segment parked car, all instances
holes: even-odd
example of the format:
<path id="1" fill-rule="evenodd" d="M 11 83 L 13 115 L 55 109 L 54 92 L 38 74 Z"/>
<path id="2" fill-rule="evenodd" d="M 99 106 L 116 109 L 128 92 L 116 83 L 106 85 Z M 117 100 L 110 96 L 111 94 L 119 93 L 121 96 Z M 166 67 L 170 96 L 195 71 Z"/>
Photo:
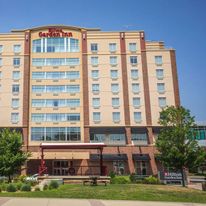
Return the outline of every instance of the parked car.
<path id="1" fill-rule="evenodd" d="M 38 180 L 38 174 L 35 174 L 31 176 L 25 178 L 25 181 L 32 182 L 37 182 Z"/>

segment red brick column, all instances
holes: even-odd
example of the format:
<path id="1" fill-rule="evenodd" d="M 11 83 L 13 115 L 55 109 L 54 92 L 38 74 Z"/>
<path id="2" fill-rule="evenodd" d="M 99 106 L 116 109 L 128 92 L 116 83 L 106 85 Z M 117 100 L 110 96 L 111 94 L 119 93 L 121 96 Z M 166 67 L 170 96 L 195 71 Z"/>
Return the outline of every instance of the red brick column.
<path id="1" fill-rule="evenodd" d="M 126 144 L 131 144 L 132 143 L 131 138 L 131 128 L 129 127 L 125 127 L 126 137 Z"/>

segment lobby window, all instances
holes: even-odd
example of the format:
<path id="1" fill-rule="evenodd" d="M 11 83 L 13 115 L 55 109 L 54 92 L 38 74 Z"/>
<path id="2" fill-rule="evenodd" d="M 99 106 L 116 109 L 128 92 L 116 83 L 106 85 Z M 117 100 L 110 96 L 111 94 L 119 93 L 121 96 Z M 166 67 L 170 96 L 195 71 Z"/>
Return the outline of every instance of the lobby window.
<path id="1" fill-rule="evenodd" d="M 38 40 L 33 40 L 32 45 L 32 51 L 37 53 L 42 52 L 43 52 L 43 47 L 41 45 L 41 39 L 36 39 Z"/>
<path id="2" fill-rule="evenodd" d="M 140 87 L 138 83 L 133 83 L 132 86 L 132 92 L 135 93 L 139 93 L 140 91 Z"/>
<path id="3" fill-rule="evenodd" d="M 92 92 L 95 93 L 99 93 L 100 89 L 99 84 L 92 84 Z"/>
<path id="4" fill-rule="evenodd" d="M 98 50 L 98 44 L 96 43 L 92 43 L 91 46 L 91 51 L 93 52 L 97 52 Z"/>
<path id="5" fill-rule="evenodd" d="M 164 93 L 165 91 L 165 84 L 163 83 L 157 83 L 157 89 L 158 93 Z"/>
<path id="6" fill-rule="evenodd" d="M 13 61 L 13 66 L 15 67 L 19 67 L 20 65 L 20 58 L 14 58 Z"/>
<path id="7" fill-rule="evenodd" d="M 113 122 L 120 122 L 120 112 L 113 112 L 112 114 Z"/>
<path id="8" fill-rule="evenodd" d="M 0 45 L 0 53 L 4 52 L 3 51 L 3 45 Z"/>
<path id="9" fill-rule="evenodd" d="M 44 128 L 42 127 L 32 127 L 31 130 L 31 140 L 34 141 L 44 141 L 45 133 L 44 132 Z"/>
<path id="10" fill-rule="evenodd" d="M 137 50 L 137 44 L 135 43 L 129 43 L 129 51 L 132 52 L 136 52 Z"/>
<path id="11" fill-rule="evenodd" d="M 12 86 L 12 93 L 19 93 L 19 86 L 20 88 L 19 84 L 15 84 L 13 85 Z"/>
<path id="12" fill-rule="evenodd" d="M 13 80 L 19 80 L 20 78 L 20 71 L 14 71 L 13 70 L 12 75 Z"/>
<path id="13" fill-rule="evenodd" d="M 14 123 L 18 123 L 19 121 L 19 113 L 11 113 L 11 122 Z"/>
<path id="14" fill-rule="evenodd" d="M 118 70 L 110 70 L 110 75 L 111 79 L 118 79 Z"/>
<path id="15" fill-rule="evenodd" d="M 100 98 L 93 98 L 92 100 L 92 104 L 94 108 L 99 108 L 100 106 Z"/>
<path id="16" fill-rule="evenodd" d="M 93 112 L 93 121 L 95 122 L 99 122 L 101 117 L 100 116 L 100 112 Z"/>
<path id="17" fill-rule="evenodd" d="M 131 69 L 131 78 L 134 79 L 138 79 L 139 74 L 138 76 L 138 70 L 136 69 Z"/>
<path id="18" fill-rule="evenodd" d="M 114 66 L 117 65 L 117 57 L 115 56 L 111 56 L 110 59 L 110 65 Z"/>
<path id="19" fill-rule="evenodd" d="M 137 58 L 137 56 L 130 56 L 130 64 L 135 65 L 138 63 Z"/>
<path id="20" fill-rule="evenodd" d="M 111 89 L 112 93 L 118 93 L 119 91 L 119 84 L 111 84 Z"/>
<path id="21" fill-rule="evenodd" d="M 140 123 L 142 119 L 141 114 L 141 112 L 134 112 L 134 121 L 138 123 Z"/>
<path id="22" fill-rule="evenodd" d="M 97 70 L 92 70 L 91 72 L 93 80 L 94 79 L 98 79 L 99 77 L 99 71 Z"/>
<path id="23" fill-rule="evenodd" d="M 112 98 L 112 107 L 115 107 L 113 108 L 117 107 L 117 109 L 120 105 L 119 98 Z"/>
<path id="24" fill-rule="evenodd" d="M 16 53 L 20 53 L 21 51 L 21 45 L 14 45 L 13 48 L 13 52 Z"/>
<path id="25" fill-rule="evenodd" d="M 98 64 L 98 57 L 91 57 L 91 62 L 92 66 L 97 66 Z"/>
<path id="26" fill-rule="evenodd" d="M 155 56 L 155 64 L 158 65 L 162 65 L 163 61 L 162 60 L 162 56 Z"/>
<path id="27" fill-rule="evenodd" d="M 68 43 L 68 47 L 66 46 L 68 48 L 67 51 L 70 52 L 79 52 L 79 40 L 77 39 L 72 38 L 68 39 L 67 37 L 67 41 L 69 42 L 70 39 L 70 46 L 69 43 Z"/>
<path id="28" fill-rule="evenodd" d="M 166 103 L 166 97 L 159 97 L 158 99 L 159 103 L 159 107 L 163 108 L 167 106 Z"/>
<path id="29" fill-rule="evenodd" d="M 13 98 L 12 101 L 12 108 L 18 108 L 19 106 L 19 99 L 17 98 Z"/>
<path id="30" fill-rule="evenodd" d="M 112 52 L 116 52 L 117 48 L 117 44 L 115 43 L 110 43 L 109 46 L 109 51 Z"/>
<path id="31" fill-rule="evenodd" d="M 140 102 L 141 104 L 140 99 L 139 97 L 134 97 L 133 100 L 133 105 L 135 108 L 139 108 L 140 106 Z"/>
<path id="32" fill-rule="evenodd" d="M 3 64 L 2 58 L 0 58 L 0 66 L 4 65 Z"/>
<path id="33" fill-rule="evenodd" d="M 164 78 L 164 73 L 163 69 L 156 69 L 156 75 L 157 79 L 161 80 L 162 79 Z"/>

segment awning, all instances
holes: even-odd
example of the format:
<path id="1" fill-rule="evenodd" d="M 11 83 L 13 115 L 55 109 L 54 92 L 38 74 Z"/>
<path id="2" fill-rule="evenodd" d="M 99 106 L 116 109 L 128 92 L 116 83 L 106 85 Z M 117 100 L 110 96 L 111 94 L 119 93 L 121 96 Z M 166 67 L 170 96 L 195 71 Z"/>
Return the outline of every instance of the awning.
<path id="1" fill-rule="evenodd" d="M 106 161 L 121 160 L 128 160 L 127 155 L 125 154 L 103 154 L 103 160 Z M 90 154 L 90 159 L 91 161 L 95 161 L 100 159 L 100 155 L 98 154 Z"/>
<path id="2" fill-rule="evenodd" d="M 133 160 L 138 161 L 149 161 L 150 159 L 150 158 L 149 154 L 132 154 L 132 156 Z"/>

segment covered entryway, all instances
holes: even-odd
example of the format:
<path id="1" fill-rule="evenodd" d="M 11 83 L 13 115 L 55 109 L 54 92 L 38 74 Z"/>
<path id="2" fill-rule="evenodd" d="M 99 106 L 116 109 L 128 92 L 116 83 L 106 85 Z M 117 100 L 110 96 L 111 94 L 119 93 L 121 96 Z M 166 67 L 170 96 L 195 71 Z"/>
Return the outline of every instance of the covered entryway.
<path id="1" fill-rule="evenodd" d="M 79 166 L 78 171 L 73 164 L 74 163 L 73 158 L 73 157 L 79 153 L 75 153 L 75 150 L 97 150 L 99 154 L 100 158 L 99 159 L 99 166 L 95 166 L 100 169 L 99 175 L 103 176 L 106 175 L 106 170 L 104 166 L 103 165 L 103 159 L 102 154 L 103 148 L 107 146 L 103 143 L 41 143 L 40 147 L 41 151 L 41 160 L 39 168 L 39 175 L 47 174 L 48 172 L 47 167 L 45 161 L 45 156 L 48 156 L 48 151 L 46 154 L 45 151 L 57 150 L 59 151 L 57 157 L 61 154 L 61 149 L 62 151 L 62 155 L 65 155 L 65 157 L 69 157 L 69 154 L 72 154 L 72 158 L 69 158 L 64 160 L 56 158 L 58 159 L 53 159 L 53 175 L 62 175 L 60 176 L 69 175 L 77 175 L 77 171 L 82 174 L 83 169 L 84 171 L 84 167 L 80 167 Z M 65 150 L 72 150 L 72 153 L 68 151 L 69 152 L 65 152 Z"/>

